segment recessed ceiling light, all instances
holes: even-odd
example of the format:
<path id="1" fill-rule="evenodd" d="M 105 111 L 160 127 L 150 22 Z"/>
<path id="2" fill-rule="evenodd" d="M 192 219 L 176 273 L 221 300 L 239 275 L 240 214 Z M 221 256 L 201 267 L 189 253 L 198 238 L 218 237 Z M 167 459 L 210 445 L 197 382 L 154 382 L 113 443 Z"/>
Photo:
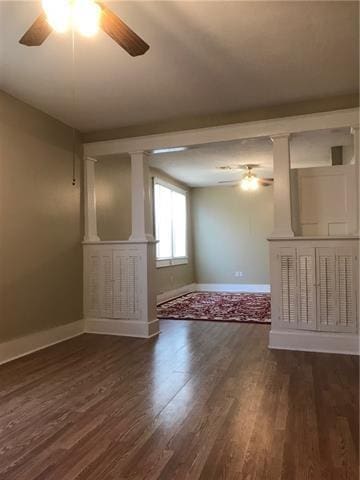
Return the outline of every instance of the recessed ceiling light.
<path id="1" fill-rule="evenodd" d="M 182 151 L 187 150 L 187 147 L 172 147 L 168 148 L 165 148 L 152 150 L 153 155 L 154 154 L 169 153 L 178 152 Z"/>

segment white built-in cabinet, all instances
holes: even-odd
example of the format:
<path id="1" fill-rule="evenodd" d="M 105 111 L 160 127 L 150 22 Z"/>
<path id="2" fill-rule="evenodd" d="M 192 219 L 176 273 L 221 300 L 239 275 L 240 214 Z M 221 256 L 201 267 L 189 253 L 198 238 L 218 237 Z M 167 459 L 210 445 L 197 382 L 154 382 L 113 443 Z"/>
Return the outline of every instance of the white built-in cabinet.
<path id="1" fill-rule="evenodd" d="M 155 242 L 141 241 L 115 241 L 111 242 L 93 241 L 83 242 L 84 260 L 84 317 L 86 330 L 90 332 L 131 336 L 148 338 L 159 333 L 158 321 L 156 317 L 155 266 Z"/>
<path id="2" fill-rule="evenodd" d="M 143 245 L 116 244 L 110 245 L 100 244 L 84 245 L 84 309 L 86 318 L 138 319 L 141 313 L 141 301 L 146 288 L 144 275 L 140 276 L 140 270 L 144 271 L 144 262 L 146 262 L 146 252 Z"/>
<path id="3" fill-rule="evenodd" d="M 349 240 L 340 241 L 322 240 L 311 241 L 301 240 L 286 241 L 271 241 L 271 258 L 272 320 L 277 328 L 335 332 L 357 332 L 357 302 L 358 242 Z"/>

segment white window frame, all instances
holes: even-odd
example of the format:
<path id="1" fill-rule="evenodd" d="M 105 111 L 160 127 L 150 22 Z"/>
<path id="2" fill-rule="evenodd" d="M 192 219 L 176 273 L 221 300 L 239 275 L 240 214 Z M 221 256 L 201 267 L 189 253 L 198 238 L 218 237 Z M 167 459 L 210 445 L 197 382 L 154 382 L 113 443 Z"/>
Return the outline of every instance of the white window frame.
<path id="1" fill-rule="evenodd" d="M 155 193 L 155 185 L 160 185 L 165 187 L 171 190 L 185 195 L 186 213 L 186 226 L 185 249 L 186 255 L 182 257 L 156 258 L 156 266 L 157 268 L 188 264 L 189 259 L 188 258 L 188 191 L 177 186 L 171 183 L 165 181 L 158 177 L 154 177 L 153 184 L 154 188 L 153 193 L 153 201 L 154 223 L 154 231 L 156 236 L 156 216 Z"/>

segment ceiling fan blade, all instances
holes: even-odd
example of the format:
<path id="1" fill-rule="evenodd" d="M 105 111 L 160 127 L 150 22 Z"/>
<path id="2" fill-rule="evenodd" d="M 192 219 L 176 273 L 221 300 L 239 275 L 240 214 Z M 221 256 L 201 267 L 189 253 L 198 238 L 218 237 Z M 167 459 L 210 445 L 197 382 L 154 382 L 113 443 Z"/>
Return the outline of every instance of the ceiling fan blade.
<path id="1" fill-rule="evenodd" d="M 106 33 L 132 56 L 143 55 L 150 47 L 114 13 L 101 2 L 97 2 L 100 6 L 102 10 L 101 21 L 101 28 Z"/>
<path id="2" fill-rule="evenodd" d="M 46 14 L 43 12 L 35 21 L 19 41 L 19 43 L 28 46 L 39 46 L 45 41 L 52 31 L 52 27 L 49 24 L 47 20 Z"/>
<path id="3" fill-rule="evenodd" d="M 259 178 L 259 183 L 263 186 L 269 186 L 273 184 L 274 180 L 273 178 Z"/>
<path id="4" fill-rule="evenodd" d="M 240 181 L 238 180 L 229 180 L 227 181 L 218 181 L 218 184 L 226 184 L 237 183 Z"/>

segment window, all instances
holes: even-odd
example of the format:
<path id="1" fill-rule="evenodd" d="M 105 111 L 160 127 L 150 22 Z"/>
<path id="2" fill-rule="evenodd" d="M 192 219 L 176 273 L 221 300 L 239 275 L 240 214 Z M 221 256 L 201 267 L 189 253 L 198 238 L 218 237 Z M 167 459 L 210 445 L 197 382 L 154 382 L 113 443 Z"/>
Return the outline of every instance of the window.
<path id="1" fill-rule="evenodd" d="M 187 263 L 187 233 L 186 229 L 187 203 L 187 195 L 185 191 L 175 186 L 166 183 L 159 179 L 155 179 L 154 186 L 155 231 L 158 242 L 156 247 L 157 267 Z"/>

